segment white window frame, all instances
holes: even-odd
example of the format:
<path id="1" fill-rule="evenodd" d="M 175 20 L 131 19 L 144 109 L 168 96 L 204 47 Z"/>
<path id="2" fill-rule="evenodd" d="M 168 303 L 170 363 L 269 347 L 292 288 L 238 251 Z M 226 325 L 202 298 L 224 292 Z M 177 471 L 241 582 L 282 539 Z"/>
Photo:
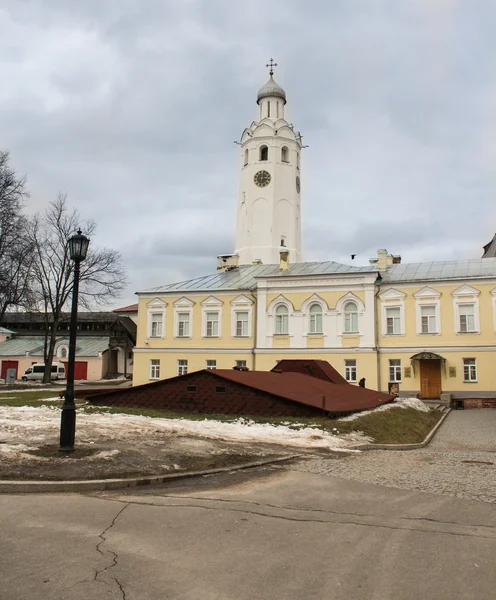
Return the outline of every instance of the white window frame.
<path id="1" fill-rule="evenodd" d="M 206 363 L 206 370 L 216 370 L 217 368 L 217 363 L 216 359 L 207 359 L 205 365 Z"/>
<path id="2" fill-rule="evenodd" d="M 220 324 L 219 311 L 209 311 L 205 313 L 205 337 L 216 338 L 220 337 Z"/>
<path id="3" fill-rule="evenodd" d="M 180 339 L 188 339 L 192 338 L 193 332 L 193 307 L 195 303 L 191 300 L 185 297 L 183 297 L 174 302 L 174 337 Z M 187 313 L 189 316 L 189 330 L 188 335 L 179 335 L 179 314 Z"/>
<path id="4" fill-rule="evenodd" d="M 344 364 L 345 362 L 345 378 L 347 382 L 352 383 L 357 383 L 357 363 L 356 359 L 345 359 Z"/>
<path id="5" fill-rule="evenodd" d="M 471 357 L 462 359 L 463 367 L 463 383 L 475 383 L 478 381 L 477 364 L 477 359 L 474 357 Z M 468 361 L 474 361 L 469 363 Z M 468 374 L 468 379 L 467 376 L 467 372 Z"/>
<path id="6" fill-rule="evenodd" d="M 385 310 L 386 328 L 386 335 L 390 336 L 401 335 L 402 330 L 401 323 L 401 307 L 397 306 L 387 306 Z M 397 316 L 390 316 L 390 311 L 394 311 L 392 310 L 397 311 Z M 389 330 L 389 321 L 392 320 L 392 331 Z"/>
<path id="7" fill-rule="evenodd" d="M 146 337 L 154 339 L 162 339 L 166 337 L 166 309 L 167 303 L 159 298 L 155 298 L 147 304 L 147 328 Z M 152 336 L 152 315 L 161 315 L 162 319 L 162 330 L 161 335 L 157 336 Z"/>
<path id="8" fill-rule="evenodd" d="M 391 288 L 379 294 L 379 297 L 381 301 L 381 307 L 382 337 L 391 337 L 404 336 L 406 332 L 405 327 L 405 300 L 406 294 L 394 288 Z M 399 332 L 390 334 L 388 333 L 387 322 L 387 308 L 400 308 L 400 313 Z"/>
<path id="9" fill-rule="evenodd" d="M 177 362 L 177 375 L 179 376 L 186 375 L 188 372 L 188 360 L 186 359 L 178 359 Z"/>
<path id="10" fill-rule="evenodd" d="M 222 311 L 223 301 L 213 296 L 210 296 L 201 302 L 202 308 L 202 337 L 207 338 L 218 338 L 222 337 Z M 217 318 L 218 322 L 217 329 L 217 334 L 209 335 L 208 332 L 208 313 L 217 313 Z"/>
<path id="11" fill-rule="evenodd" d="M 418 335 L 441 335 L 441 308 L 440 299 L 441 293 L 433 288 L 426 286 L 413 294 L 415 298 L 416 306 L 416 331 Z M 435 308 L 435 327 L 433 331 L 423 332 L 422 323 L 422 308 L 427 306 Z"/>
<path id="12" fill-rule="evenodd" d="M 235 366 L 241 368 L 246 368 L 247 366 L 247 360 L 245 359 L 236 359 L 235 362 Z M 240 363 L 244 363 L 245 364 L 240 364 Z"/>
<path id="13" fill-rule="evenodd" d="M 152 311 L 150 314 L 150 338 L 163 338 L 163 312 L 156 312 Z M 154 333 L 154 325 L 157 325 L 157 329 L 159 330 L 159 333 Z M 155 319 L 158 318 L 159 320 Z"/>
<path id="14" fill-rule="evenodd" d="M 181 338 L 191 338 L 191 313 L 188 311 L 178 311 L 177 316 L 177 328 L 176 337 Z"/>
<path id="15" fill-rule="evenodd" d="M 274 310 L 274 335 L 289 335 L 289 309 L 285 303 L 279 303 Z M 278 312 L 280 308 L 284 308 L 287 312 Z"/>
<path id="16" fill-rule="evenodd" d="M 239 295 L 230 302 L 231 306 L 231 338 L 252 338 L 253 301 L 248 297 L 244 295 Z M 247 335 L 237 335 L 237 312 L 248 312 L 248 320 Z"/>
<path id="17" fill-rule="evenodd" d="M 57 357 L 61 359 L 62 360 L 68 360 L 68 356 L 69 350 L 67 345 L 63 344 L 62 344 L 58 347 L 57 352 Z M 65 351 L 65 356 L 62 356 L 62 352 Z"/>
<path id="18" fill-rule="evenodd" d="M 343 334 L 359 334 L 359 308 L 357 302 L 354 300 L 347 300 L 343 307 Z M 353 328 L 353 318 L 349 319 L 347 318 L 352 315 L 356 315 L 356 328 Z M 348 311 L 347 308 L 350 304 L 354 304 L 357 309 L 354 311 Z M 349 323 L 349 330 L 347 327 L 347 320 Z"/>
<path id="19" fill-rule="evenodd" d="M 480 334 L 479 298 L 480 291 L 468 285 L 463 285 L 452 292 L 454 311 L 454 331 L 458 334 L 463 335 Z M 474 329 L 469 331 L 462 331 L 461 326 L 460 306 L 474 305 Z"/>
<path id="20" fill-rule="evenodd" d="M 160 359 L 150 359 L 150 370 L 149 379 L 152 380 L 156 380 L 160 379 Z"/>
<path id="21" fill-rule="evenodd" d="M 429 304 L 424 304 L 420 306 L 421 328 L 421 334 L 433 334 L 438 333 L 437 329 L 437 320 L 436 309 L 435 305 Z M 432 309 L 432 314 L 424 314 L 427 309 Z"/>
<path id="22" fill-rule="evenodd" d="M 389 359 L 388 364 L 388 378 L 390 383 L 397 383 L 402 381 L 402 372 L 401 359 Z"/>
<path id="23" fill-rule="evenodd" d="M 308 308 L 308 333 L 311 335 L 323 335 L 324 323 L 323 325 L 324 315 L 324 310 L 320 302 L 312 302 Z M 312 309 L 315 307 L 319 307 L 319 313 L 312 313 Z M 320 328 L 319 325 L 319 316 L 320 318 Z"/>

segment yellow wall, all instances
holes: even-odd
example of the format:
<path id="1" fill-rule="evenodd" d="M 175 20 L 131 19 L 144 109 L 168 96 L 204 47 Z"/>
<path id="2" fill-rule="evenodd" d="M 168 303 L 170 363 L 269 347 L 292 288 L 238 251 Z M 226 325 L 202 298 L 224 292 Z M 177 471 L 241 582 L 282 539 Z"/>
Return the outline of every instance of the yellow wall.
<path id="1" fill-rule="evenodd" d="M 444 352 L 440 354 L 446 359 L 445 366 L 441 365 L 441 386 L 442 392 L 461 392 L 469 394 L 473 392 L 496 391 L 496 384 L 495 353 L 488 351 L 469 351 Z M 381 356 L 381 375 L 382 391 L 387 390 L 389 378 L 389 359 L 401 359 L 402 375 L 403 379 L 400 383 L 400 391 L 409 391 L 420 392 L 421 387 L 420 378 L 420 368 L 419 361 L 414 361 L 414 367 L 411 363 L 412 352 L 397 352 L 391 353 L 383 352 Z M 463 358 L 476 358 L 478 382 L 463 382 Z M 405 378 L 405 367 L 411 367 L 411 378 Z M 449 377 L 450 367 L 456 367 L 456 377 Z"/>
<path id="2" fill-rule="evenodd" d="M 186 295 L 164 296 L 156 296 L 161 300 L 167 303 L 165 310 L 166 316 L 165 338 L 155 338 L 147 337 L 148 303 L 155 298 L 139 298 L 139 310 L 136 347 L 141 348 L 145 347 L 150 349 L 167 347 L 180 349 L 185 348 L 251 348 L 253 344 L 253 335 L 255 304 L 252 305 L 252 337 L 232 337 L 231 332 L 232 300 L 238 297 L 240 293 L 230 295 L 224 294 L 210 294 L 199 296 L 186 296 L 195 303 L 192 309 L 192 316 L 193 326 L 191 338 L 180 338 L 174 337 L 174 303 Z M 222 314 L 221 336 L 217 338 L 206 338 L 202 336 L 202 321 L 203 307 L 200 303 L 213 295 L 224 303 L 221 308 Z M 218 309 L 213 307 L 212 311 Z M 250 295 L 245 295 L 251 299 Z M 243 307 L 238 309 L 242 311 Z"/>
<path id="3" fill-rule="evenodd" d="M 314 295 L 314 292 L 297 292 L 285 291 L 284 294 L 278 293 L 273 293 L 267 294 L 267 301 L 266 306 L 268 307 L 272 301 L 282 295 L 286 298 L 291 301 L 295 310 L 301 310 L 302 304 Z M 344 291 L 328 292 L 319 290 L 318 295 L 327 302 L 330 309 L 334 308 L 339 300 L 349 292 Z M 365 291 L 352 289 L 352 293 L 365 303 Z"/>
<path id="4" fill-rule="evenodd" d="M 405 335 L 395 335 L 383 336 L 383 329 L 381 304 L 390 305 L 397 305 L 396 301 L 390 302 L 379 301 L 379 330 L 381 347 L 428 346 L 458 346 L 492 344 L 496 344 L 496 334 L 494 330 L 494 321 L 491 290 L 495 288 L 495 284 L 479 284 L 470 280 L 468 284 L 481 292 L 478 297 L 480 322 L 480 333 L 456 333 L 455 328 L 454 299 L 451 293 L 460 287 L 465 282 L 458 282 L 454 285 L 436 285 L 436 282 L 429 282 L 429 286 L 441 293 L 440 300 L 441 334 L 416 334 L 416 300 L 413 294 L 427 286 L 421 284 L 416 287 L 387 286 L 381 289 L 381 293 L 388 289 L 398 290 L 406 294 L 404 299 L 405 313 Z"/>
<path id="5" fill-rule="evenodd" d="M 150 382 L 149 376 L 150 372 L 150 359 L 160 360 L 160 379 L 175 377 L 178 373 L 178 361 L 183 359 L 188 361 L 188 372 L 198 371 L 206 368 L 206 361 L 211 359 L 216 360 L 218 369 L 232 369 L 235 365 L 235 360 L 245 360 L 247 366 L 251 371 L 253 368 L 253 357 L 251 352 L 215 353 L 213 350 L 211 353 L 205 352 L 183 352 L 179 351 L 173 353 L 157 352 L 152 351 L 148 352 L 134 354 L 134 362 L 133 385 L 139 385 Z"/>

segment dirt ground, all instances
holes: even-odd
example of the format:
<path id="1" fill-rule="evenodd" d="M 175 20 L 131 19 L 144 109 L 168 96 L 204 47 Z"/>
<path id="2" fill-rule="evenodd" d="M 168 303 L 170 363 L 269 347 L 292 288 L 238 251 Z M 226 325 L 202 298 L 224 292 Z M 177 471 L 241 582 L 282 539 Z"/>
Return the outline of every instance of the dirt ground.
<path id="1" fill-rule="evenodd" d="M 18 407 L 0 407 L 0 480 L 53 480 L 58 481 L 137 477 L 222 467 L 265 459 L 298 454 L 313 455 L 320 454 L 340 456 L 344 448 L 330 448 L 329 445 L 344 443 L 318 431 L 293 431 L 287 428 L 240 423 L 196 422 L 111 414 L 78 414 L 75 452 L 61 455 L 58 448 L 60 421 L 60 411 L 48 408 Z M 327 448 L 317 447 L 325 443 Z M 349 442 L 357 441 L 355 436 Z"/>

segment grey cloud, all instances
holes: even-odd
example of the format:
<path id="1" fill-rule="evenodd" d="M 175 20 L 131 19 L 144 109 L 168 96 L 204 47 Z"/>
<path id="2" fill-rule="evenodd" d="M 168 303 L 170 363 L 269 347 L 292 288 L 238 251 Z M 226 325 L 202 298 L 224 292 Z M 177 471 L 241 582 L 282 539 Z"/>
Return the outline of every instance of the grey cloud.
<path id="1" fill-rule="evenodd" d="M 142 3 L 137 0 L 67 2 L 63 0 L 7 1 L 3 3 L 0 77 L 9 83 L 0 90 L 0 146 L 11 150 L 14 167 L 28 175 L 31 211 L 39 210 L 62 189 L 72 203 L 99 223 L 94 242 L 122 249 L 132 280 L 124 301 L 133 300 L 133 291 L 214 271 L 216 254 L 232 251 L 238 183 L 238 148 L 232 143 L 256 115 L 255 93 L 268 76 L 263 66 L 272 54 L 279 64 L 276 79 L 287 91 L 289 116 L 308 144 L 302 164 L 305 259 L 347 260 L 356 251 L 363 262 L 382 246 L 407 260 L 480 256 L 480 248 L 496 231 L 495 181 L 496 147 L 494 142 L 496 81 L 494 61 L 496 9 L 491 3 L 422 0 L 412 3 L 372 0 L 302 3 L 297 0 L 252 1 L 244 4 L 227 0 L 185 0 Z"/>

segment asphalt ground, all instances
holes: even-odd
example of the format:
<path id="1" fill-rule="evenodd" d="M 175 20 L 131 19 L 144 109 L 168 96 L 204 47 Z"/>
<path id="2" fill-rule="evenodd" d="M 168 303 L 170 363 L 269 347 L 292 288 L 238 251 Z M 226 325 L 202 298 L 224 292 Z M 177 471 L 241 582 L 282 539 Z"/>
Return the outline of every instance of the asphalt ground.
<path id="1" fill-rule="evenodd" d="M 322 475 L 298 472 L 289 465 L 180 482 L 136 493 L 112 493 L 0 496 L 0 599 L 5 600 L 93 600 L 114 599 L 137 600 L 251 600 L 255 599 L 286 600 L 492 600 L 495 591 L 496 515 L 493 506 L 481 502 L 389 488 Z"/>

